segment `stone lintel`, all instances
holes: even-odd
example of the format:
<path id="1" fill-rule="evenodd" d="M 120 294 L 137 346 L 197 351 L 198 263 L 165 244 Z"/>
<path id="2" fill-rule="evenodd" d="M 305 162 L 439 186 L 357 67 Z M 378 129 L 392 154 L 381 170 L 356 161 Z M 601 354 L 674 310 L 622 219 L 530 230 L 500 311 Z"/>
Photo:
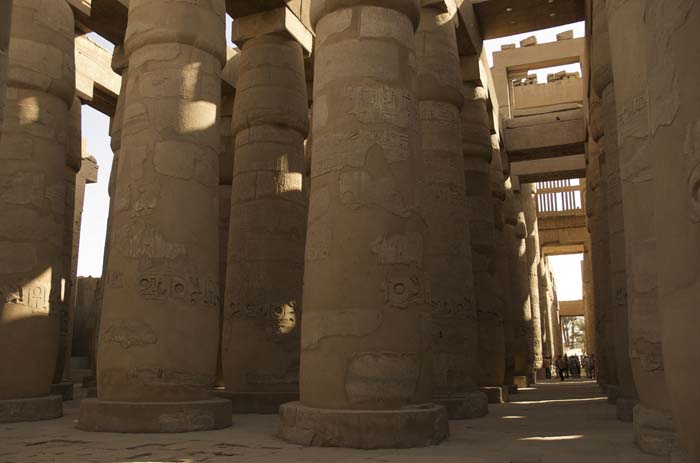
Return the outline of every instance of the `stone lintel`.
<path id="1" fill-rule="evenodd" d="M 112 54 L 85 36 L 77 36 L 75 40 L 76 82 L 76 92 L 81 101 L 108 115 L 113 115 L 116 108 L 116 101 L 121 89 L 121 77 L 112 70 Z"/>
<path id="2" fill-rule="evenodd" d="M 86 184 L 93 184 L 98 182 L 98 176 L 99 168 L 96 160 L 93 156 L 88 154 L 85 149 L 86 140 L 83 139 L 83 147 L 84 145 L 83 156 L 81 166 L 80 175 L 85 178 Z"/>
<path id="3" fill-rule="evenodd" d="M 262 35 L 271 34 L 286 35 L 298 41 L 307 54 L 311 54 L 313 46 L 313 34 L 287 6 L 239 18 L 234 21 L 232 27 L 232 41 L 241 48 L 246 41 Z"/>

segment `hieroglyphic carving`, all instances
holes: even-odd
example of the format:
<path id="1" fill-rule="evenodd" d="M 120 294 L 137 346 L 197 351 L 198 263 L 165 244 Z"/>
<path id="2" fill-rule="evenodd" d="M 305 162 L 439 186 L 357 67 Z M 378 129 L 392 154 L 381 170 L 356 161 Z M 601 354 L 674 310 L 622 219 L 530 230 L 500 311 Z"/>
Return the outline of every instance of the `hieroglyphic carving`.
<path id="1" fill-rule="evenodd" d="M 168 301 L 179 301 L 186 304 L 192 304 L 203 305 L 213 307 L 218 307 L 219 301 L 219 293 L 218 284 L 212 280 L 198 277 L 186 276 L 179 276 L 151 273 L 146 273 L 138 276 L 137 282 L 137 286 L 139 294 L 146 299 L 159 301 L 163 302 Z"/>

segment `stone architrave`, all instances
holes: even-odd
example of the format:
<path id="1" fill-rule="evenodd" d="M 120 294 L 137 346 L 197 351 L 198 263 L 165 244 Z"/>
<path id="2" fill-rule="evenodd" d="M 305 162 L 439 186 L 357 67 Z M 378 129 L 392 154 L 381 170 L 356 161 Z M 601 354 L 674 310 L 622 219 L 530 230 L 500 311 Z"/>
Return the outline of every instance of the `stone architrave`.
<path id="1" fill-rule="evenodd" d="M 60 319 L 64 304 L 61 290 L 68 277 L 63 259 L 66 185 L 65 179 L 68 145 L 69 108 L 74 98 L 75 69 L 73 35 L 74 23 L 72 11 L 64 0 L 15 0 L 13 4 L 7 96 L 2 140 L 0 146 L 0 212 L 0 418 L 0 422 L 26 421 L 55 418 L 62 415 L 61 397 L 49 395 L 59 349 Z"/>
<path id="2" fill-rule="evenodd" d="M 417 113 L 414 33 L 420 18 L 419 1 L 333 0 L 311 1 L 311 18 L 316 33 L 312 172 L 304 279 L 304 316 L 301 341 L 300 402 L 285 404 L 280 409 L 281 420 L 280 433 L 284 439 L 304 445 L 373 448 L 415 447 L 440 443 L 449 434 L 446 408 L 432 404 L 432 330 L 427 273 L 427 230 L 415 200 L 420 137 Z"/>
<path id="3" fill-rule="evenodd" d="M 264 13 L 235 19 L 233 37 L 241 50 L 231 132 L 235 135 L 235 159 L 232 194 L 222 348 L 222 363 L 227 397 L 232 400 L 234 412 L 276 414 L 283 403 L 298 400 L 300 343 L 307 203 L 303 188 L 304 160 L 304 141 L 308 133 L 309 120 L 302 46 L 277 23 L 261 29 L 281 31 L 242 38 L 237 37 L 237 29 L 249 31 L 248 24 L 261 24 L 268 16 Z"/>
<path id="4" fill-rule="evenodd" d="M 11 25 L 12 1 L 0 2 L 0 140 L 2 136 L 2 132 L 7 82 L 8 58 L 9 45 Z"/>
<path id="5" fill-rule="evenodd" d="M 601 100 L 600 108 L 604 135 L 599 143 L 605 154 L 603 175 L 606 181 L 605 196 L 608 220 L 610 273 L 611 295 L 611 306 L 615 360 L 617 373 L 618 389 L 612 393 L 617 395 L 616 403 L 618 420 L 633 421 L 633 408 L 638 400 L 629 354 L 626 247 L 623 204 L 619 157 L 616 106 L 616 99 L 610 50 L 610 35 L 606 17 L 605 0 L 594 0 L 592 4 L 594 21 L 593 26 L 591 61 L 591 70 L 592 88 Z"/>
<path id="6" fill-rule="evenodd" d="M 520 208 L 520 204 L 512 188 L 511 180 L 509 177 L 505 182 L 506 189 L 505 216 L 509 255 L 509 262 L 511 281 L 511 291 L 513 334 L 514 384 L 519 387 L 527 387 L 533 379 L 534 373 L 533 337 L 530 292 L 530 284 L 527 260 L 527 232 L 524 214 Z"/>
<path id="7" fill-rule="evenodd" d="M 648 151 L 651 155 L 655 194 L 654 209 L 660 212 L 654 215 L 657 258 L 654 262 L 658 280 L 658 302 L 664 367 L 674 421 L 689 462 L 700 462 L 700 408 L 697 403 L 700 389 L 700 371 L 697 366 L 700 341 L 697 332 L 700 322 L 698 303 L 700 299 L 700 184 L 700 93 L 696 79 L 700 72 L 700 50 L 697 45 L 700 41 L 700 3 L 692 1 L 673 0 L 662 2 L 648 2 L 645 17 L 645 49 L 648 87 L 649 141 Z M 644 418 L 636 414 L 635 419 Z"/>
<path id="8" fill-rule="evenodd" d="M 450 419 L 476 418 L 488 414 L 488 402 L 485 394 L 477 390 L 478 330 L 472 270 L 472 250 L 470 246 L 470 224 L 472 209 L 469 205 L 463 172 L 465 164 L 462 154 L 461 119 L 460 114 L 464 101 L 461 91 L 460 67 L 455 28 L 456 7 L 450 2 L 451 8 L 446 12 L 434 7 L 424 7 L 421 11 L 421 19 L 416 35 L 416 49 L 418 76 L 418 110 L 422 144 L 417 156 L 416 185 L 418 210 L 427 227 L 427 237 L 424 249 L 433 324 L 433 401 L 446 407 Z"/>
<path id="9" fill-rule="evenodd" d="M 478 333 L 478 382 L 481 387 L 500 389 L 503 384 L 505 363 L 505 346 L 503 326 L 503 306 L 498 298 L 493 274 L 489 271 L 491 263 L 495 256 L 495 228 L 492 195 L 489 176 L 490 164 L 494 151 L 492 144 L 487 103 L 488 94 L 485 88 L 474 82 L 464 82 L 462 88 L 464 99 L 464 107 L 462 111 L 462 150 L 464 157 L 464 174 L 466 183 L 468 215 L 471 240 L 471 248 L 475 298 L 477 309 Z M 464 60 L 463 67 L 467 62 L 478 66 L 479 60 Z"/>
<path id="10" fill-rule="evenodd" d="M 170 0 L 131 0 L 129 7 L 129 19 L 125 43 L 129 66 L 113 216 L 100 327 L 97 375 L 98 398 L 82 400 L 78 427 L 85 430 L 127 432 L 178 432 L 224 428 L 231 425 L 230 401 L 212 398 L 216 366 L 219 297 L 218 280 L 218 159 L 220 139 L 217 116 L 221 89 L 221 69 L 225 59 L 225 1 L 185 2 Z"/>
<path id="11" fill-rule="evenodd" d="M 540 259 L 540 251 L 539 234 L 537 218 L 537 188 L 536 184 L 529 183 L 521 185 L 519 196 L 525 220 L 527 233 L 527 257 L 532 323 L 532 360 L 534 371 L 542 373 L 543 358 L 542 351 L 542 320 L 539 289 L 539 273 L 538 266 Z M 537 375 L 533 374 L 530 382 L 534 383 Z"/>
<path id="12" fill-rule="evenodd" d="M 655 180 L 653 172 L 654 155 L 649 146 L 649 114 L 645 29 L 648 1 L 624 2 L 608 0 L 606 4 L 611 39 L 610 43 L 616 105 L 619 163 L 624 209 L 624 222 L 626 249 L 629 337 L 629 354 L 634 380 L 640 401 L 634 411 L 634 426 L 635 442 L 645 452 L 666 457 L 675 451 L 677 444 L 671 413 L 671 405 L 664 370 L 658 300 L 657 269 L 659 262 L 654 217 L 656 212 L 654 208 Z"/>
<path id="13" fill-rule="evenodd" d="M 492 195 L 495 233 L 494 238 L 494 254 L 489 267 L 495 289 L 494 293 L 497 298 L 496 302 L 500 308 L 503 325 L 504 356 L 502 393 L 501 398 L 504 402 L 508 400 L 509 385 L 513 385 L 514 365 L 512 340 L 513 336 L 512 296 L 510 275 L 508 242 L 505 235 L 507 231 L 504 214 L 504 204 L 506 197 L 505 180 L 501 155 L 500 140 L 498 135 L 491 135 L 493 153 L 490 168 L 490 187 Z"/>

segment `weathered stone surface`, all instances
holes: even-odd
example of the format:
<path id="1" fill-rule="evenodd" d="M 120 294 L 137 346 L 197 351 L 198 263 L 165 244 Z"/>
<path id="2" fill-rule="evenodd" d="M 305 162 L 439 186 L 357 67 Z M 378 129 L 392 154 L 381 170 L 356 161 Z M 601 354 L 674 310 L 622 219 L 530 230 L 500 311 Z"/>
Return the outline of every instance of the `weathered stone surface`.
<path id="1" fill-rule="evenodd" d="M 82 399 L 78 428 L 86 431 L 132 433 L 178 433 L 220 429 L 231 426 L 231 402 L 224 399 L 212 399 L 189 402 L 134 402 L 108 401 L 96 399 Z"/>
<path id="2" fill-rule="evenodd" d="M 409 426 L 413 419 L 402 419 L 403 409 L 430 402 L 432 386 L 430 301 L 426 274 L 428 234 L 414 194 L 420 144 L 413 35 L 420 2 L 355 2 L 329 0 L 312 2 L 312 18 L 316 32 L 312 170 L 304 281 L 304 316 L 316 321 L 302 326 L 300 389 L 301 403 L 282 406 L 283 437 L 307 445 L 331 445 L 397 447 L 435 443 L 445 437 L 443 425 L 437 433 L 434 425 L 445 412 L 443 408 L 430 405 L 422 412 L 426 425 Z M 397 431 L 377 432 L 381 428 L 365 427 L 373 439 L 367 445 L 355 432 L 337 435 L 339 423 L 370 421 L 380 415 L 380 426 L 388 426 Z M 381 314 L 378 325 L 374 316 L 356 318 L 363 310 Z M 320 326 L 328 335 L 320 336 L 314 331 Z M 343 336 L 346 328 L 356 335 Z"/>
<path id="3" fill-rule="evenodd" d="M 648 2 L 642 1 L 623 4 L 610 1 L 606 7 L 611 39 L 610 43 L 617 115 L 617 141 L 619 149 L 619 163 L 625 228 L 629 339 L 628 354 L 630 358 L 632 372 L 641 403 L 645 410 L 654 410 L 661 416 L 669 414 L 671 405 L 664 370 L 658 300 L 657 271 L 658 254 L 654 218 L 654 193 L 653 154 L 649 148 L 649 113 L 645 25 Z M 630 419 L 629 404 L 618 404 L 618 414 Z M 644 431 L 644 425 L 638 422 L 634 428 L 636 433 Z M 635 435 L 636 442 L 646 440 Z M 673 453 L 674 449 L 668 448 L 666 455 Z"/>
<path id="4" fill-rule="evenodd" d="M 7 85 L 8 57 L 11 22 L 12 2 L 8 1 L 0 4 L 0 140 L 2 136 L 4 115 L 6 87 Z"/>
<path id="5" fill-rule="evenodd" d="M 113 216 L 100 327 L 98 373 L 98 400 L 89 414 L 86 408 L 84 427 L 104 431 L 120 427 L 129 408 L 136 409 L 142 404 L 145 424 L 160 406 L 166 409 L 174 403 L 188 402 L 187 410 L 221 407 L 222 416 L 231 409 L 228 401 L 208 401 L 215 378 L 219 299 L 218 276 L 218 162 L 220 138 L 216 111 L 220 104 L 221 68 L 225 57 L 224 0 L 195 4 L 166 0 L 131 1 L 125 47 L 130 61 Z M 200 419 L 184 413 L 172 419 L 177 430 L 200 429 L 227 424 L 218 420 Z M 169 22 L 159 21 L 163 11 L 169 11 Z M 136 419 L 132 419 L 136 432 L 141 432 Z M 121 407 L 117 402 L 127 402 L 133 405 Z M 158 401 L 158 406 L 146 405 Z"/>
<path id="6" fill-rule="evenodd" d="M 20 399 L 12 399 L 0 400 L 0 423 L 8 423 L 54 419 L 62 416 L 62 406 L 63 398 L 59 395 L 48 395 L 43 397 Z"/>
<path id="7" fill-rule="evenodd" d="M 0 401 L 12 400 L 7 413 L 12 420 L 37 419 L 60 416 L 60 402 L 57 409 L 48 395 L 58 355 L 60 318 L 65 303 L 60 290 L 67 277 L 63 256 L 66 191 L 65 177 L 68 145 L 68 108 L 73 102 L 75 76 L 73 38 L 74 28 L 72 12 L 64 1 L 17 0 L 13 3 L 10 52 L 5 113 L 0 144 L 0 208 L 2 212 L 0 233 Z"/>
<path id="8" fill-rule="evenodd" d="M 700 461 L 700 407 L 696 406 L 700 382 L 700 373 L 697 367 L 697 354 L 700 350 L 697 328 L 700 324 L 700 313 L 697 302 L 700 298 L 700 239 L 700 197 L 698 188 L 700 175 L 700 120 L 698 113 L 700 102 L 697 80 L 700 70 L 697 45 L 699 38 L 700 6 L 697 2 L 675 1 L 669 2 L 649 2 L 645 18 L 645 34 L 650 123 L 649 128 L 649 151 L 652 155 L 655 196 L 654 210 L 664 212 L 655 214 L 658 291 L 664 364 L 674 420 L 678 428 L 681 442 L 688 455 L 688 462 Z"/>
<path id="9" fill-rule="evenodd" d="M 447 412 L 444 407 L 436 405 L 416 406 L 409 406 L 396 410 L 381 410 L 367 411 L 313 408 L 305 406 L 298 402 L 283 404 L 280 410 L 280 424 L 279 433 L 282 438 L 293 443 L 309 446 L 358 448 L 367 450 L 386 448 L 402 448 L 421 447 L 440 444 L 449 434 Z"/>
<path id="10" fill-rule="evenodd" d="M 231 203 L 231 222 L 229 238 L 222 349 L 224 378 L 227 391 L 234 394 L 242 393 L 283 392 L 293 396 L 298 394 L 299 343 L 302 311 L 301 300 L 304 267 L 303 263 L 306 231 L 306 198 L 303 191 L 304 159 L 304 144 L 309 122 L 302 48 L 291 39 L 274 35 L 262 35 L 246 41 L 241 51 L 232 123 L 232 131 L 236 140 Z M 275 413 L 278 400 L 268 407 Z"/>

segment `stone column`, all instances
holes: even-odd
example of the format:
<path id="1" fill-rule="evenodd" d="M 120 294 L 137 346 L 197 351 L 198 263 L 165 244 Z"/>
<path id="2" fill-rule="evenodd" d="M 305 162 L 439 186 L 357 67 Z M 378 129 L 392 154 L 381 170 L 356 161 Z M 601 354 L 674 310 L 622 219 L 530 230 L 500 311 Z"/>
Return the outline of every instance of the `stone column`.
<path id="1" fill-rule="evenodd" d="M 683 446 L 688 454 L 687 462 L 700 462 L 700 409 L 697 405 L 700 388 L 700 373 L 697 362 L 700 345 L 697 330 L 700 325 L 700 311 L 697 304 L 700 299 L 700 196 L 699 191 L 700 181 L 700 93 L 696 79 L 700 72 L 700 58 L 697 45 L 700 40 L 700 6 L 698 2 L 674 0 L 662 2 L 647 2 L 645 36 L 648 91 L 649 139 L 647 149 L 651 159 L 655 196 L 654 209 L 660 213 L 655 214 L 656 264 L 658 283 L 658 303 L 665 372 L 673 415 Z M 644 418 L 640 413 L 634 418 Z"/>
<path id="2" fill-rule="evenodd" d="M 228 238 L 230 225 L 233 164 L 235 145 L 235 138 L 231 130 L 233 109 L 235 98 L 235 92 L 227 95 L 222 93 L 222 102 L 220 110 L 219 126 L 221 141 L 219 157 L 219 220 L 218 224 L 219 250 L 219 278 L 221 282 L 226 282 L 226 277 L 228 254 Z M 220 299 L 219 314 L 219 343 L 217 355 L 217 375 L 216 384 L 217 388 L 224 387 L 222 351 L 223 347 L 223 324 L 225 293 L 225 284 L 221 284 L 219 290 Z"/>
<path id="3" fill-rule="evenodd" d="M 551 316 L 552 306 L 552 301 L 551 288 L 549 278 L 549 266 L 547 256 L 540 257 L 538 265 L 538 278 L 540 302 L 542 346 L 543 363 L 546 358 L 550 366 L 554 362 L 553 353 L 553 336 Z"/>
<path id="4" fill-rule="evenodd" d="M 511 274 L 513 333 L 514 384 L 519 387 L 527 387 L 534 379 L 534 360 L 532 319 L 530 291 L 530 283 L 527 258 L 527 232 L 524 214 L 512 188 L 510 177 L 506 181 L 506 212 L 507 234 L 509 253 L 509 263 Z"/>
<path id="5" fill-rule="evenodd" d="M 649 147 L 649 118 L 645 26 L 648 1 L 625 2 L 608 0 L 606 5 L 611 34 L 610 42 L 616 102 L 619 151 L 619 163 L 624 207 L 629 329 L 629 353 L 634 381 L 641 401 L 634 410 L 634 424 L 635 442 L 645 452 L 666 457 L 675 450 L 677 439 L 670 410 L 671 406 L 664 371 L 657 287 L 657 266 L 659 262 L 655 228 L 653 154 Z"/>
<path id="6" fill-rule="evenodd" d="M 77 251 L 74 258 L 74 253 L 78 246 L 80 222 L 77 223 L 78 231 L 77 238 L 75 233 L 77 207 L 82 211 L 82 195 L 78 199 L 77 177 L 82 165 L 82 134 L 81 101 L 75 95 L 69 112 L 67 160 L 65 170 L 65 180 L 66 184 L 65 199 L 64 234 L 63 255 L 66 278 L 63 290 L 65 302 L 61 313 L 59 347 L 52 385 L 52 393 L 60 395 L 66 400 L 73 400 L 73 384 L 70 374 L 70 366 L 75 305 L 75 289 L 77 281 Z"/>
<path id="7" fill-rule="evenodd" d="M 416 56 L 418 75 L 419 122 L 422 144 L 417 154 L 416 187 L 418 212 L 424 219 L 427 230 L 424 252 L 433 322 L 433 402 L 446 406 L 450 419 L 463 419 L 480 417 L 488 413 L 487 397 L 477 390 L 478 364 L 478 329 L 472 269 L 472 250 L 470 246 L 470 224 L 472 208 L 468 204 L 465 182 L 460 111 L 464 103 L 455 28 L 456 7 L 450 2 L 451 6 L 444 14 L 438 5 L 421 8 L 421 20 L 416 35 Z"/>
<path id="8" fill-rule="evenodd" d="M 537 189 L 536 184 L 529 183 L 521 185 L 519 197 L 525 220 L 527 235 L 526 239 L 528 272 L 530 291 L 530 299 L 532 319 L 531 325 L 532 333 L 532 361 L 534 370 L 531 383 L 536 382 L 537 376 L 542 374 L 543 359 L 542 354 L 542 331 L 539 286 L 539 277 L 538 266 L 540 259 L 540 252 L 539 235 L 537 219 Z"/>
<path id="9" fill-rule="evenodd" d="M 550 270 L 548 277 L 552 290 L 552 323 L 553 341 L 554 347 L 553 358 L 556 359 L 559 355 L 563 355 L 563 335 L 560 320 L 560 310 L 555 280 L 552 272 Z"/>
<path id="10" fill-rule="evenodd" d="M 632 411 L 638 400 L 629 357 L 629 347 L 627 289 L 626 245 L 624 221 L 624 212 L 620 174 L 616 109 L 616 100 L 611 63 L 610 46 L 610 38 L 605 9 L 605 0 L 593 0 L 593 29 L 591 59 L 591 76 L 592 88 L 601 100 L 601 110 L 604 135 L 599 143 L 605 154 L 605 167 L 603 171 L 606 179 L 606 195 L 609 237 L 610 279 L 612 288 L 611 307 L 614 331 L 613 337 L 618 384 L 616 405 L 618 419 L 625 421 L 632 421 Z"/>
<path id="11" fill-rule="evenodd" d="M 269 28 L 279 32 L 243 37 L 238 31 L 247 31 L 250 24 L 259 24 L 267 19 L 267 12 L 235 19 L 234 40 L 242 47 L 232 125 L 235 136 L 235 160 L 232 196 L 224 319 L 222 357 L 227 397 L 232 400 L 236 413 L 277 413 L 281 404 L 298 399 L 301 312 L 306 226 L 306 199 L 302 189 L 304 166 L 304 141 L 308 132 L 308 111 L 302 46 L 286 33 L 283 24 L 274 24 Z"/>
<path id="12" fill-rule="evenodd" d="M 2 136 L 6 89 L 7 85 L 8 56 L 11 24 L 12 1 L 5 1 L 0 4 L 0 140 Z"/>
<path id="13" fill-rule="evenodd" d="M 490 167 L 490 187 L 492 196 L 494 219 L 494 254 L 489 267 L 489 271 L 492 276 L 496 301 L 501 310 L 501 317 L 503 324 L 503 331 L 504 353 L 502 393 L 501 400 L 508 401 L 509 386 L 514 384 L 513 380 L 514 370 L 513 347 L 512 341 L 513 335 L 513 322 L 510 272 L 506 234 L 507 230 L 504 215 L 504 204 L 506 197 L 505 184 L 499 135 L 492 135 L 491 139 L 493 152 Z"/>
<path id="14" fill-rule="evenodd" d="M 593 323 L 597 342 L 595 356 L 597 382 L 607 394 L 609 385 L 616 386 L 617 380 L 612 339 L 610 304 L 612 292 L 610 288 L 609 267 L 609 237 L 607 221 L 607 209 L 605 201 L 606 181 L 601 174 L 604 167 L 604 155 L 598 143 L 603 136 L 600 101 L 592 92 L 589 97 L 589 130 L 590 136 L 586 146 L 587 164 L 587 199 L 586 203 L 587 223 L 591 238 L 591 256 L 593 296 L 595 302 Z"/>
<path id="15" fill-rule="evenodd" d="M 73 103 L 75 77 L 73 36 L 74 32 L 73 13 L 64 0 L 15 0 L 12 15 L 12 32 L 3 136 L 0 148 L 0 297 L 0 422 L 7 422 L 56 418 L 62 415 L 61 397 L 49 395 L 59 349 L 60 316 L 65 302 L 62 291 L 68 277 L 63 257 L 66 188 L 65 177 L 68 143 L 69 106 Z"/>
<path id="16" fill-rule="evenodd" d="M 595 318 L 594 314 L 596 301 L 595 301 L 593 284 L 592 267 L 591 246 L 590 241 L 585 241 L 584 248 L 583 259 L 581 265 L 583 298 L 586 333 L 586 353 L 589 357 L 598 350 L 596 341 Z"/>
<path id="17" fill-rule="evenodd" d="M 167 0 L 131 0 L 125 46 L 129 60 L 129 69 L 109 251 L 109 256 L 100 329 L 98 363 L 98 399 L 85 399 L 81 404 L 79 427 L 84 430 L 126 432 L 178 432 L 221 428 L 231 425 L 230 401 L 210 398 L 215 378 L 218 323 L 218 158 L 220 138 L 217 113 L 220 104 L 221 70 L 225 56 L 225 9 L 223 0 L 196 3 Z"/>
<path id="18" fill-rule="evenodd" d="M 448 434 L 445 408 L 430 404 L 432 393 L 432 335 L 426 255 L 428 234 L 415 200 L 420 138 L 417 115 L 414 33 L 420 15 L 419 0 L 382 2 L 371 0 L 314 0 L 311 4 L 312 21 L 316 32 L 312 173 L 305 269 L 300 386 L 301 401 L 281 406 L 281 435 L 288 440 L 306 445 L 370 448 L 414 447 L 440 443 Z"/>
<path id="19" fill-rule="evenodd" d="M 493 155 L 487 101 L 488 95 L 487 90 L 475 81 L 468 80 L 464 82 L 462 89 L 464 96 L 464 107 L 462 111 L 462 150 L 464 157 L 464 173 L 467 189 L 467 201 L 471 243 L 478 326 L 478 384 L 489 392 L 490 402 L 501 403 L 501 387 L 503 383 L 505 363 L 505 350 L 502 311 L 502 307 L 498 305 L 493 277 L 489 270 L 495 251 L 495 231 L 493 205 L 489 180 L 489 165 Z M 466 58 L 462 63 L 464 72 L 469 72 L 464 68 L 477 67 L 471 73 L 478 75 L 478 60 Z"/>

